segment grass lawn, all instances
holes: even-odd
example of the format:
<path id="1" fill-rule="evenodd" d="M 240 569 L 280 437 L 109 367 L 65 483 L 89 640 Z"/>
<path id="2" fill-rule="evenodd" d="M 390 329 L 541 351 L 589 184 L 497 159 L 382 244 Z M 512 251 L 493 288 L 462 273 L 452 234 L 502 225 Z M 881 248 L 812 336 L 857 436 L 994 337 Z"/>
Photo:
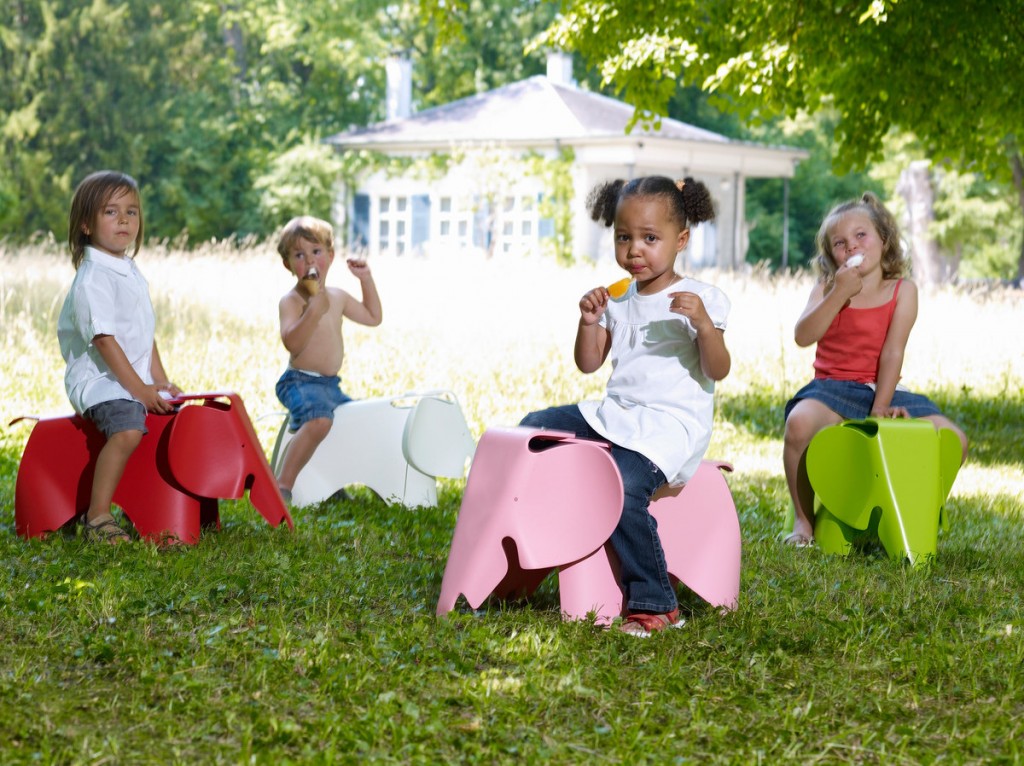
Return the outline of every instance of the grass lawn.
<path id="1" fill-rule="evenodd" d="M 14 480 L 30 424 L 5 425 L 17 415 L 68 413 L 54 327 L 72 272 L 67 258 L 50 245 L 5 252 L 0 245 L 0 639 L 0 764 L 351 763 L 1015 763 L 1024 761 L 1024 466 L 1024 343 L 1019 292 L 924 291 L 904 370 L 906 384 L 933 397 L 969 433 L 973 449 L 947 503 L 952 525 L 931 568 L 914 571 L 871 550 L 842 558 L 784 548 L 775 540 L 789 503 L 780 467 L 784 400 L 809 377 L 813 349 L 796 349 L 791 330 L 810 289 L 809 277 L 708 274 L 734 301 L 728 337 L 734 372 L 718 387 L 715 437 L 708 455 L 735 464 L 730 480 L 745 541 L 740 608 L 722 616 L 683 591 L 687 626 L 644 641 L 559 619 L 557 591 L 550 579 L 531 602 L 433 616 L 463 484 L 442 481 L 437 508 L 401 509 L 357 487 L 351 501 L 297 509 L 295 530 L 271 529 L 245 500 L 221 503 L 222 527 L 193 547 L 91 546 L 58 536 L 27 542 L 14 536 Z M 358 398 L 437 388 L 455 390 L 476 436 L 490 425 L 512 425 L 530 409 L 599 395 L 608 373 L 580 376 L 570 361 L 579 294 L 619 278 L 614 265 L 561 269 L 542 263 L 381 260 L 373 264 L 386 314 L 381 328 L 347 327 L 343 388 Z M 138 263 L 152 284 L 162 360 L 182 389 L 239 391 L 269 454 L 279 421 L 272 387 L 286 362 L 276 329 L 276 303 L 290 282 L 271 246 L 210 247 L 194 255 L 145 248 Z M 329 281 L 349 290 L 356 285 L 339 260 Z"/>

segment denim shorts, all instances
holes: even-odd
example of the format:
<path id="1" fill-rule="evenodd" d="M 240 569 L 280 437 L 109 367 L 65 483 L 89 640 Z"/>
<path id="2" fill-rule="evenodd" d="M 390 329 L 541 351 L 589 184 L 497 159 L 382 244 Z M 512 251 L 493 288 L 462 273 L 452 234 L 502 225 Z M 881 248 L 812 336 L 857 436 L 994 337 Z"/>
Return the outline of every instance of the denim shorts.
<path id="1" fill-rule="evenodd" d="M 96 426 L 108 439 L 113 435 L 120 432 L 135 430 L 140 431 L 144 434 L 148 433 L 145 423 L 147 414 L 146 409 L 142 403 L 134 400 L 124 399 L 115 399 L 92 406 L 83 413 L 83 417 L 93 422 Z"/>
<path id="2" fill-rule="evenodd" d="M 295 432 L 308 421 L 318 418 L 326 418 L 332 420 L 335 407 L 353 400 L 340 390 L 340 376 L 319 376 L 288 367 L 277 383 L 275 389 L 278 398 L 287 409 L 290 415 L 289 430 Z"/>
<path id="3" fill-rule="evenodd" d="M 785 417 L 788 418 L 792 409 L 801 399 L 814 399 L 824 404 L 844 419 L 851 420 L 869 418 L 876 391 L 869 385 L 852 381 L 844 381 L 828 379 L 814 379 L 798 391 L 785 407 Z M 928 397 L 897 388 L 892 398 L 891 407 L 904 407 L 912 419 L 931 415 L 941 414 L 939 409 Z"/>

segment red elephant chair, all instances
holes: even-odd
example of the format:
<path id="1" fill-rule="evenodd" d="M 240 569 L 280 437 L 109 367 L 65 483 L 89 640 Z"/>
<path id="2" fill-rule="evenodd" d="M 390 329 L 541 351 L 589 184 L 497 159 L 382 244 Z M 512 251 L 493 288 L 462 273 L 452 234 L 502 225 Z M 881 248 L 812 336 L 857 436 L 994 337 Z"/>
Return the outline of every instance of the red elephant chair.
<path id="1" fill-rule="evenodd" d="M 283 502 L 275 480 L 240 397 L 234 393 L 205 393 L 179 397 L 179 410 L 167 415 L 147 414 L 147 433 L 129 460 L 113 498 L 142 537 L 158 542 L 197 543 L 202 528 L 219 528 L 218 499 L 240 499 L 248 488 L 251 505 L 275 528 L 283 520 L 293 529 L 293 522 Z M 16 533 L 27 539 L 58 530 L 85 513 L 88 508 L 95 462 L 105 439 L 92 423 L 76 415 L 39 419 L 30 435 L 21 459 L 15 490 Z"/>

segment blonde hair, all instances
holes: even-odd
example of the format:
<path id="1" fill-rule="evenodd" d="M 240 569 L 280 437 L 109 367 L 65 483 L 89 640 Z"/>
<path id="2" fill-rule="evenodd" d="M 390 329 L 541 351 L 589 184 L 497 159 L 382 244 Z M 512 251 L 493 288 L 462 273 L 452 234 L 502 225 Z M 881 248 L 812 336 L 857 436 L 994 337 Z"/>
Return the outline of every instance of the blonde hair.
<path id="1" fill-rule="evenodd" d="M 333 251 L 333 227 L 326 221 L 310 216 L 300 216 L 290 220 L 282 230 L 277 243 L 277 250 L 283 261 L 287 264 L 288 255 L 298 238 L 318 243 Z"/>
<path id="2" fill-rule="evenodd" d="M 852 212 L 860 212 L 868 217 L 883 243 L 882 254 L 880 263 L 884 280 L 907 275 L 909 265 L 903 251 L 899 229 L 896 219 L 876 195 L 866 191 L 861 197 L 838 204 L 825 216 L 816 237 L 816 254 L 815 261 L 821 274 L 821 280 L 827 285 L 832 285 L 838 267 L 832 254 L 831 235 L 834 228 L 843 217 Z"/>

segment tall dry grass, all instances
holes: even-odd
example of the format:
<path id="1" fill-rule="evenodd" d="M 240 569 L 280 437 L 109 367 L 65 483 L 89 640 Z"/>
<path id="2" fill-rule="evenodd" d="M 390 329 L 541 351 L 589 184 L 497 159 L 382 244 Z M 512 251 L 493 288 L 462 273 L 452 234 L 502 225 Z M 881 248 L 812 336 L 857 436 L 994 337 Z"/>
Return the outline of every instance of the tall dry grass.
<path id="1" fill-rule="evenodd" d="M 514 424 L 530 409 L 599 396 L 608 371 L 582 376 L 571 362 L 579 296 L 591 287 L 619 279 L 618 267 L 609 262 L 562 268 L 546 260 L 378 259 L 371 262 L 384 307 L 384 324 L 374 329 L 347 323 L 343 388 L 356 398 L 441 388 L 455 391 L 476 434 L 489 426 Z M 138 263 L 149 282 L 158 318 L 157 339 L 167 371 L 183 390 L 233 390 L 240 393 L 254 419 L 281 411 L 272 389 L 287 360 L 278 335 L 277 302 L 292 282 L 271 245 L 212 244 L 188 253 L 157 246 L 143 248 Z M 919 318 L 908 346 L 903 380 L 911 389 L 998 397 L 1024 390 L 1024 335 L 1014 331 L 1022 321 L 1021 292 L 1006 289 L 972 290 L 945 287 L 922 292 Z M 21 248 L 0 247 L 0 413 L 6 422 L 19 415 L 69 412 L 63 386 L 63 366 L 55 336 L 56 319 L 74 271 L 60 246 L 45 243 Z M 798 349 L 791 332 L 812 285 L 810 275 L 774 276 L 758 272 L 697 274 L 722 288 L 734 304 L 726 337 L 734 360 L 732 374 L 718 386 L 719 396 L 734 397 L 752 393 L 780 404 L 810 377 L 814 349 Z M 781 471 L 779 440 L 753 437 L 719 418 L 711 451 L 757 471 Z M 1019 466 L 993 468 L 967 466 L 957 487 L 983 486 L 1024 480 Z M 357 293 L 358 284 L 339 255 L 327 281 Z M 0 430 L 0 446 L 20 450 L 29 428 L 21 424 Z M 269 416 L 255 424 L 268 452 L 279 420 Z"/>

